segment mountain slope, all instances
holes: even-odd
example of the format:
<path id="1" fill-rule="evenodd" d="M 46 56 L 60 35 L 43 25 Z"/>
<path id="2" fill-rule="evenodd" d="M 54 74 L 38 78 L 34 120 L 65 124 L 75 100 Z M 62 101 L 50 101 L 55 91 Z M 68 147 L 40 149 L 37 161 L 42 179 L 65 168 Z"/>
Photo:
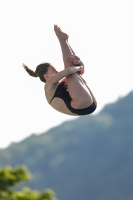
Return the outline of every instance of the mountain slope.
<path id="1" fill-rule="evenodd" d="M 87 200 L 126 200 L 124 199 L 133 200 L 133 179 L 132 175 L 133 171 L 133 98 L 133 91 L 126 96 L 120 99 L 116 102 L 105 106 L 99 114 L 95 115 L 82 116 L 75 120 L 68 121 L 57 127 L 51 129 L 45 133 L 38 135 L 34 134 L 19 143 L 14 143 L 4 150 L 0 150 L 0 166 L 4 166 L 8 164 L 14 166 L 22 164 L 26 164 L 34 177 L 28 184 L 33 189 L 39 189 L 50 188 L 54 190 L 59 200 L 71 200 L 75 199 L 80 200 L 82 199 Z"/>

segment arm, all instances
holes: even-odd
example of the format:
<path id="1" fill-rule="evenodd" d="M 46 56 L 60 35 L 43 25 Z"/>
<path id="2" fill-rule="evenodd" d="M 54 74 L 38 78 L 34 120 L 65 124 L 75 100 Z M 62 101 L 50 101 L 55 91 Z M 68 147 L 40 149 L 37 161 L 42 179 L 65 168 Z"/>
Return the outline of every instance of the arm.
<path id="1" fill-rule="evenodd" d="M 51 76 L 48 80 L 50 83 L 54 85 L 55 84 L 61 80 L 63 78 L 67 76 L 75 73 L 82 70 L 80 66 L 71 66 L 73 67 L 69 67 L 59 72 L 55 75 Z"/>

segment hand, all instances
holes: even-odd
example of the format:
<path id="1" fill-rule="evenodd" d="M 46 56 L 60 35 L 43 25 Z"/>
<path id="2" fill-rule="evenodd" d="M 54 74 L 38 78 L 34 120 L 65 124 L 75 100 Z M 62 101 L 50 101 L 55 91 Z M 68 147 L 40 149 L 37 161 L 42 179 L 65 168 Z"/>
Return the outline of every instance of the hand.
<path id="1" fill-rule="evenodd" d="M 73 64 L 77 66 L 77 65 L 80 66 L 81 61 L 79 57 L 74 55 L 70 55 L 67 59 L 68 61 L 73 63 Z"/>
<path id="2" fill-rule="evenodd" d="M 82 68 L 78 73 L 77 71 L 78 74 L 83 75 L 84 73 L 84 65 L 78 56 L 72 55 L 71 54 L 68 58 L 67 57 L 68 61 L 73 63 L 75 67 L 76 66 L 81 66 Z"/>
<path id="3" fill-rule="evenodd" d="M 83 75 L 84 73 L 84 68 L 85 67 L 81 66 L 81 70 L 79 72 L 80 75 Z"/>

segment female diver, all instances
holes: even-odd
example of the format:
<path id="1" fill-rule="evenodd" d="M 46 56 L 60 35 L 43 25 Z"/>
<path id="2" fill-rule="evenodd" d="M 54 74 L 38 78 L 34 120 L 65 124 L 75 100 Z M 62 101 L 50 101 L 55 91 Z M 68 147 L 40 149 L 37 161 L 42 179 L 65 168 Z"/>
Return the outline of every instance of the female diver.
<path id="1" fill-rule="evenodd" d="M 49 63 L 45 63 L 39 64 L 36 68 L 35 72 L 31 70 L 24 64 L 23 65 L 23 66 L 28 73 L 30 75 L 34 77 L 39 77 L 41 81 L 45 83 L 44 89 L 45 91 L 46 98 L 48 102 L 53 108 L 62 113 L 75 116 L 81 115 L 85 115 L 93 113 L 96 110 L 97 104 L 96 100 L 93 94 L 85 81 L 81 76 L 84 72 L 84 66 L 81 60 L 77 57 L 72 49 L 68 43 L 68 35 L 61 30 L 57 25 L 54 25 L 54 30 L 57 37 L 59 41 L 61 47 L 63 58 L 65 69 L 59 72 Z"/>

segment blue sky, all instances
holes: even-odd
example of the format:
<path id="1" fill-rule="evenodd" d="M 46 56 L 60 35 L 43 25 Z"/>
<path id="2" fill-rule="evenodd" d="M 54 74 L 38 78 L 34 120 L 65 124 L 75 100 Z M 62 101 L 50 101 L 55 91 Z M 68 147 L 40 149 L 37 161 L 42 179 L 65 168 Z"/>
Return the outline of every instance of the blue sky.
<path id="1" fill-rule="evenodd" d="M 38 134 L 62 123 L 63 121 L 76 119 L 76 117 L 65 115 L 58 112 L 48 105 L 45 98 L 44 91 L 44 84 L 37 79 L 28 76 L 22 67 L 22 63 L 24 63 L 34 70 L 39 63 L 44 62 L 50 62 L 59 70 L 63 69 L 62 53 L 53 29 L 54 24 L 58 24 L 62 29 L 68 33 L 69 37 L 69 42 L 75 52 L 83 61 L 85 65 L 85 71 L 84 78 L 97 98 L 98 104 L 98 108 L 95 115 L 102 109 L 104 105 L 115 101 L 120 97 L 128 94 L 133 88 L 132 67 L 133 69 L 133 11 L 133 2 L 130 0 L 116 0 L 108 1 L 104 0 L 84 1 L 71 1 L 51 0 L 47 1 L 43 0 L 11 0 L 0 1 L 0 22 L 1 26 L 0 39 L 1 70 L 0 87 L 1 96 L 0 113 L 1 126 L 0 127 L 0 148 L 4 148 L 12 142 L 19 141 L 33 133 Z"/>

